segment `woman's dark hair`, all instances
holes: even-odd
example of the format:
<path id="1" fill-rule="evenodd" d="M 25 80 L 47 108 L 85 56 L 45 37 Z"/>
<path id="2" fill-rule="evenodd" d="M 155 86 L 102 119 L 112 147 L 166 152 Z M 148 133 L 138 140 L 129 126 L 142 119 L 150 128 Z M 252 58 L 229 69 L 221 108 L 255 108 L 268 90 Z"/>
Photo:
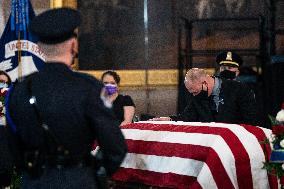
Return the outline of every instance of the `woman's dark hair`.
<path id="1" fill-rule="evenodd" d="M 8 86 L 10 86 L 12 82 L 10 76 L 4 71 L 0 70 L 0 75 L 5 75 L 7 77 L 8 81 L 7 82 Z"/>
<path id="2" fill-rule="evenodd" d="M 114 79 L 117 84 L 121 83 L 120 82 L 120 76 L 114 71 L 106 71 L 106 73 L 105 71 L 101 77 L 101 80 L 103 80 L 103 78 L 107 75 L 111 75 Z"/>

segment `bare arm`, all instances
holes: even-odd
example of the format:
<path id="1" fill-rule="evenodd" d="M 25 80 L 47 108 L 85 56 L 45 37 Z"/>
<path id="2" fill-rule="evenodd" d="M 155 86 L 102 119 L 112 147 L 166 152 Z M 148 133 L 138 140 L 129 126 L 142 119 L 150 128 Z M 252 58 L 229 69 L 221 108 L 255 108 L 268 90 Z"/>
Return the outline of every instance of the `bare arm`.
<path id="1" fill-rule="evenodd" d="M 132 122 L 135 112 L 135 107 L 133 106 L 125 106 L 123 107 L 124 111 L 124 121 L 120 124 L 121 126 Z"/>

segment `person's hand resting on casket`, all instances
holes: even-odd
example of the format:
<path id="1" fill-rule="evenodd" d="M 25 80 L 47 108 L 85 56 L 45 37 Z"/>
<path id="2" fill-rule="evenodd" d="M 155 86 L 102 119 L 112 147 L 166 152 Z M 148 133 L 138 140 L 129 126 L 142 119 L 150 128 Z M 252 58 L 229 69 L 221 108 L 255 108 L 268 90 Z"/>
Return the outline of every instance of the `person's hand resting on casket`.
<path id="1" fill-rule="evenodd" d="M 169 117 L 156 117 L 154 118 L 148 120 L 150 121 L 171 121 L 173 120 Z"/>

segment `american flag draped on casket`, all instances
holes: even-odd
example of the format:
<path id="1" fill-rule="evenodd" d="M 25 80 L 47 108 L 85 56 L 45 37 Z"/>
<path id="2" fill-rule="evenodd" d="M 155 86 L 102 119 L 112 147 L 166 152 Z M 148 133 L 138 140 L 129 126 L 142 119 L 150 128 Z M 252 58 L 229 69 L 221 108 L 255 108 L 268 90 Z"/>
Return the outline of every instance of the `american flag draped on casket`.
<path id="1" fill-rule="evenodd" d="M 128 153 L 118 172 L 113 177 L 114 180 L 126 182 L 136 182 L 154 186 L 174 188 L 206 188 L 210 189 L 219 188 L 223 189 L 227 188 L 246 189 L 278 188 L 276 177 L 267 174 L 267 171 L 263 167 L 263 163 L 268 158 L 271 151 L 270 145 L 262 142 L 267 138 L 271 138 L 271 130 L 252 126 L 217 123 L 200 123 L 170 122 L 140 122 L 126 125 L 121 128 L 127 142 L 128 148 Z"/>

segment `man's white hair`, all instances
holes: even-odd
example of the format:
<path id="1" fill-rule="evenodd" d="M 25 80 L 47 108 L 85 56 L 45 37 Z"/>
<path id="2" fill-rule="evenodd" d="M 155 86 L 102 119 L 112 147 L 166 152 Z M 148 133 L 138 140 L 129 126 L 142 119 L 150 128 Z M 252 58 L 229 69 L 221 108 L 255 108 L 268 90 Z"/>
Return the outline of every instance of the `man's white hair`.
<path id="1" fill-rule="evenodd" d="M 187 81 L 193 82 L 198 81 L 202 79 L 208 75 L 204 69 L 195 68 L 191 68 L 193 69 L 190 69 L 187 73 L 185 77 L 185 81 L 183 82 L 189 82 Z"/>

